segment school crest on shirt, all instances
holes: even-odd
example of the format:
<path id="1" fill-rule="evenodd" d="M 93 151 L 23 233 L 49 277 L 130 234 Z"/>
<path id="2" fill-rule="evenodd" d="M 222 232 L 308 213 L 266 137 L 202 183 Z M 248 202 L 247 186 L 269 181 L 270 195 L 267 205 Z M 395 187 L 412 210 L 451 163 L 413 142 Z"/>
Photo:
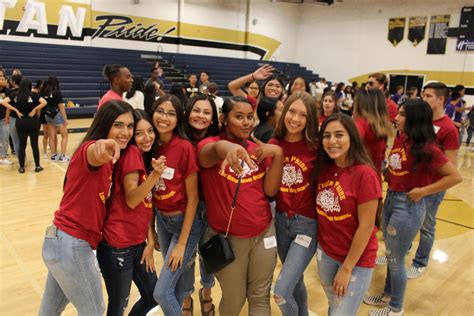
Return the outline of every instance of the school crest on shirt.
<path id="1" fill-rule="evenodd" d="M 402 167 L 402 159 L 399 153 L 395 153 L 391 155 L 390 154 L 388 161 L 389 159 L 389 165 L 392 169 L 396 170 L 400 170 Z"/>
<path id="2" fill-rule="evenodd" d="M 401 171 L 403 167 L 402 168 L 402 163 L 407 160 L 407 156 L 404 148 L 393 148 L 388 158 L 388 169 L 390 173 L 396 176 L 402 176 L 410 172 L 406 171 L 408 170 L 402 171 Z"/>
<path id="3" fill-rule="evenodd" d="M 300 168 L 296 168 L 293 164 L 287 164 L 283 167 L 282 184 L 288 187 L 290 187 L 294 185 L 301 184 L 303 181 L 303 176 L 302 172 Z"/>
<path id="4" fill-rule="evenodd" d="M 253 172 L 258 171 L 258 166 L 252 169 L 249 166 L 245 161 L 239 160 L 240 164 L 242 165 L 243 171 L 242 178 L 244 178 L 250 176 Z M 234 173 L 232 174 L 236 175 L 235 171 L 230 167 L 229 168 L 229 172 Z"/>
<path id="5" fill-rule="evenodd" d="M 324 189 L 318 193 L 316 201 L 317 205 L 321 207 L 326 213 L 337 212 L 338 214 L 341 210 L 339 202 L 339 197 L 334 194 L 333 190 L 329 189 Z"/>
<path id="6" fill-rule="evenodd" d="M 239 160 L 242 166 L 243 170 L 242 178 L 240 183 L 247 183 L 263 178 L 265 174 L 265 170 L 260 170 L 257 164 L 255 168 L 251 169 L 245 161 Z M 228 180 L 237 184 L 238 180 L 238 176 L 234 170 L 230 166 L 226 169 L 228 172 L 220 170 L 219 175 L 223 176 Z M 256 160 L 256 157 L 252 155 L 250 158 L 254 161 Z"/>
<path id="7" fill-rule="evenodd" d="M 166 189 L 167 188 L 163 178 L 160 177 L 158 181 L 155 185 L 155 190 L 158 191 L 165 191 Z"/>

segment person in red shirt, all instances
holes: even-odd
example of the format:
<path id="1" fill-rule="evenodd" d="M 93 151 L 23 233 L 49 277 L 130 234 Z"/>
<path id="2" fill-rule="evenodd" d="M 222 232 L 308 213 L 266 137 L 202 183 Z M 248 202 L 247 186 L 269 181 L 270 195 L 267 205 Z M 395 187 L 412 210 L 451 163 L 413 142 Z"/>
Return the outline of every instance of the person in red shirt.
<path id="1" fill-rule="evenodd" d="M 315 253 L 317 244 L 316 235 L 317 228 L 316 215 L 314 211 L 314 198 L 313 175 L 316 156 L 317 137 L 319 124 L 315 100 L 309 93 L 299 91 L 294 93 L 286 100 L 281 118 L 275 131 L 275 137 L 270 140 L 268 144 L 275 144 L 283 149 L 284 160 L 282 181 L 276 199 L 276 206 L 275 223 L 278 254 L 283 265 L 274 288 L 274 298 L 283 315 L 300 315 L 307 314 L 308 308 L 306 287 L 304 283 L 303 273 L 309 264 Z"/>
<path id="2" fill-rule="evenodd" d="M 152 106 L 152 117 L 154 126 L 158 132 L 158 147 L 155 153 L 156 158 L 162 156 L 166 158 L 167 167 L 160 180 L 155 186 L 153 197 L 153 202 L 157 212 L 156 220 L 158 239 L 160 244 L 164 262 L 154 290 L 153 296 L 159 304 L 165 315 L 182 315 L 181 307 L 185 292 L 189 285 L 183 283 L 181 279 L 197 247 L 201 234 L 202 220 L 196 213 L 199 199 L 198 194 L 198 170 L 199 170 L 195 147 L 188 141 L 184 131 L 184 106 L 177 97 L 170 95 L 163 95 Z"/>
<path id="3" fill-rule="evenodd" d="M 370 305 L 380 306 L 388 305 L 382 309 L 369 312 L 371 316 L 385 315 L 403 315 L 403 302 L 407 279 L 405 267 L 405 258 L 408 251 L 425 218 L 426 208 L 424 197 L 443 191 L 463 180 L 455 167 L 435 144 L 435 135 L 432 123 L 433 115 L 431 108 L 427 103 L 421 100 L 409 100 L 401 105 L 396 120 L 396 124 L 399 134 L 395 140 L 388 159 L 388 190 L 384 205 L 382 216 L 382 227 L 386 248 L 386 254 L 388 263 L 385 286 L 383 294 L 365 297 L 364 302 Z"/>
<path id="4" fill-rule="evenodd" d="M 135 303 L 130 312 L 131 315 L 144 315 L 157 305 L 153 297 L 153 291 L 157 280 L 153 257 L 153 252 L 155 243 L 153 230 L 149 223 L 155 223 L 152 219 L 153 212 L 152 205 L 152 189 L 158 181 L 166 166 L 166 160 L 162 157 L 156 160 L 149 158 L 145 164 L 143 156 L 151 151 L 155 140 L 155 134 L 150 116 L 143 110 L 134 110 L 135 132 L 130 145 L 123 152 L 114 173 L 114 183 L 112 195 L 108 203 L 108 211 L 103 230 L 103 238 L 98 247 L 97 254 L 98 261 L 106 286 L 109 300 L 107 310 L 107 315 L 121 315 L 127 306 L 132 279 L 140 292 L 140 299 Z M 146 174 L 150 168 L 151 172 Z"/>
<path id="5" fill-rule="evenodd" d="M 270 315 L 270 291 L 274 269 L 276 264 L 276 239 L 270 206 L 266 196 L 275 196 L 280 187 L 283 163 L 283 153 L 281 148 L 275 145 L 266 144 L 254 139 L 257 143 L 249 140 L 254 123 L 254 113 L 251 105 L 244 97 L 232 97 L 225 100 L 223 107 L 223 130 L 220 135 L 205 139 L 198 144 L 198 157 L 202 168 L 200 177 L 207 209 L 210 235 L 228 232 L 228 237 L 236 259 L 216 274 L 222 290 L 222 297 L 219 307 L 219 315 L 238 316 L 247 298 L 250 315 Z M 241 180 L 235 208 L 230 219 L 232 201 L 240 176 Z"/>
<path id="6" fill-rule="evenodd" d="M 380 90 L 383 94 L 387 89 L 388 81 L 387 76 L 383 73 L 371 73 L 367 82 L 367 86 L 369 90 L 373 89 L 374 90 Z M 395 118 L 398 112 L 398 107 L 396 103 L 391 99 L 389 94 L 387 94 L 386 99 L 387 112 L 390 120 L 393 123 L 395 123 Z"/>
<path id="7" fill-rule="evenodd" d="M 47 228 L 42 251 L 43 259 L 48 269 L 48 275 L 40 309 L 39 315 L 59 315 L 65 308 L 68 302 L 72 303 L 80 315 L 103 315 L 104 308 L 101 279 L 94 252 L 102 238 L 103 225 L 106 217 L 106 201 L 110 194 L 114 164 L 119 159 L 121 150 L 125 149 L 133 134 L 133 109 L 127 102 L 114 100 L 107 103 L 99 110 L 90 127 L 85 137 L 71 159 L 66 175 L 64 186 L 64 193 L 59 208 L 54 215 L 53 225 Z"/>
<path id="8" fill-rule="evenodd" d="M 109 81 L 111 86 L 109 91 L 104 94 L 100 100 L 98 105 L 97 110 L 105 103 L 111 100 L 121 100 L 124 93 L 128 92 L 131 88 L 133 81 L 132 75 L 129 70 L 125 66 L 118 64 L 114 64 L 110 65 L 105 65 L 103 69 L 103 76 Z"/>
<path id="9" fill-rule="evenodd" d="M 381 91 L 377 90 L 362 90 L 357 93 L 354 102 L 354 120 L 359 132 L 360 136 L 363 141 L 365 148 L 378 172 L 380 174 L 382 169 L 382 165 L 385 158 L 385 153 L 387 145 L 387 138 L 392 136 L 392 127 L 388 117 L 385 97 Z"/>
<path id="10" fill-rule="evenodd" d="M 322 98 L 322 105 L 320 106 L 319 113 L 319 126 L 321 126 L 328 116 L 329 116 L 340 111 L 336 103 L 337 102 L 337 98 L 335 93 L 331 91 L 329 91 L 324 94 Z"/>
<path id="11" fill-rule="evenodd" d="M 356 315 L 365 293 L 369 286 L 376 257 L 377 247 L 375 220 L 376 212 L 379 201 L 382 197 L 380 179 L 365 149 L 356 127 L 352 119 L 344 113 L 337 113 L 328 117 L 321 127 L 319 135 L 316 169 L 316 208 L 318 224 L 317 239 L 318 237 L 317 260 L 320 279 L 329 302 L 329 315 Z"/>

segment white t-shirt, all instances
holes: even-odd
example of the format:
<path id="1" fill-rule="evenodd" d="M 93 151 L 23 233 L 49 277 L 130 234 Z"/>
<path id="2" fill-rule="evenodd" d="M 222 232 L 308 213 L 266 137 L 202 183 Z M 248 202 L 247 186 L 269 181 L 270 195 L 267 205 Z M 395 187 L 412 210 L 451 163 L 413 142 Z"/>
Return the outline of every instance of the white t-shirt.
<path id="1" fill-rule="evenodd" d="M 126 93 L 123 94 L 123 100 L 127 102 L 135 109 L 140 109 L 144 110 L 144 94 L 140 91 L 137 90 L 132 98 L 128 99 L 126 97 Z"/>

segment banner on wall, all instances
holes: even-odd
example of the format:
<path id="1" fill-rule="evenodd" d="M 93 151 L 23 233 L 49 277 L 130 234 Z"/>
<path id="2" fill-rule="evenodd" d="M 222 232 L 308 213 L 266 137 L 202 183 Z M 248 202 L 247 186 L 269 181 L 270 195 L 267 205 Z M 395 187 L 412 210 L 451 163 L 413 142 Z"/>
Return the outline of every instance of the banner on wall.
<path id="1" fill-rule="evenodd" d="M 406 19 L 401 17 L 397 17 L 399 18 L 390 18 L 389 21 L 388 39 L 392 44 L 395 47 L 403 40 L 404 34 L 405 23 Z"/>
<path id="2" fill-rule="evenodd" d="M 423 17 L 420 16 L 416 17 L 410 17 L 409 20 L 409 25 L 408 38 L 413 44 L 413 46 L 417 46 L 424 38 L 426 29 L 427 17 Z"/>
<path id="3" fill-rule="evenodd" d="M 450 15 L 438 15 L 436 16 L 431 16 L 429 32 L 428 44 L 427 49 L 427 54 L 445 54 L 446 51 L 447 37 L 450 19 Z"/>
<path id="4" fill-rule="evenodd" d="M 456 48 L 457 51 L 474 51 L 474 7 L 463 7 L 461 11 L 461 15 L 460 19 L 459 28 L 458 38 Z"/>
<path id="5" fill-rule="evenodd" d="M 86 42 L 86 37 L 92 40 L 103 38 L 108 39 L 192 46 L 252 52 L 266 60 L 270 58 L 281 43 L 274 39 L 264 35 L 236 30 L 188 23 L 179 23 L 175 21 L 165 20 L 93 10 L 90 4 L 67 0 L 41 1 L 20 0 L 8 1 L 0 0 L 0 35 L 55 39 L 56 40 L 66 40 L 64 44 L 70 44 L 69 41 Z M 117 43 L 121 47 L 124 43 Z"/>

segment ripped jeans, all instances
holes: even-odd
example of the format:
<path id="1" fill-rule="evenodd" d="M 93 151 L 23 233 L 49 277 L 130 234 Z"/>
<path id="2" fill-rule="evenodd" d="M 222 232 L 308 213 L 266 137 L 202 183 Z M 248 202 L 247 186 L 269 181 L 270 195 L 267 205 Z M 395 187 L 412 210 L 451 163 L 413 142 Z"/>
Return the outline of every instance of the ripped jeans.
<path id="1" fill-rule="evenodd" d="M 386 281 L 385 283 L 384 294 L 391 297 L 389 305 L 394 311 L 398 311 L 402 309 L 407 280 L 405 265 L 405 257 L 416 235 L 420 229 L 425 218 L 426 209 L 424 198 L 417 202 L 410 201 L 405 192 L 396 192 L 388 190 L 382 214 L 382 225 L 383 235 L 386 246 L 386 255 L 388 260 Z"/>
<path id="2" fill-rule="evenodd" d="M 339 269 L 342 265 L 342 262 L 339 262 L 330 257 L 318 246 L 316 254 L 317 254 L 317 263 L 320 280 L 328 300 L 329 307 L 328 314 L 330 316 L 347 316 L 356 315 L 360 305 L 370 285 L 373 269 L 355 266 L 352 271 L 352 276 L 348 286 L 347 295 L 342 297 L 339 297 L 335 295 L 333 287 L 333 281 Z"/>

